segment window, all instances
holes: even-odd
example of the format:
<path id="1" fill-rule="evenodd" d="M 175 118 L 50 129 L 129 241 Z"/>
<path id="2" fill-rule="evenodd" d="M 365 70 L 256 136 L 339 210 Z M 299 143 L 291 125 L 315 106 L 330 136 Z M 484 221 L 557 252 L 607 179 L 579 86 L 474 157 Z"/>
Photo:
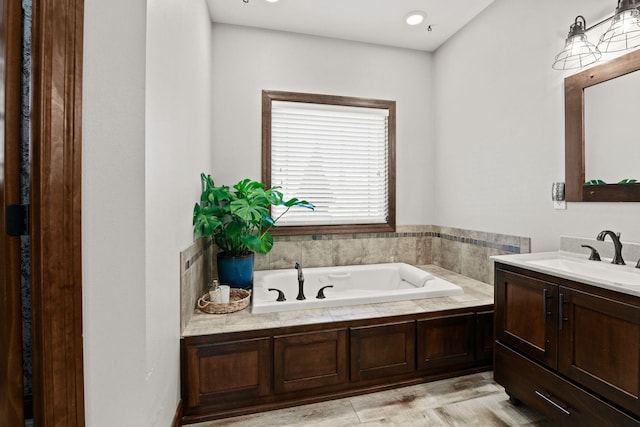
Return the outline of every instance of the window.
<path id="1" fill-rule="evenodd" d="M 269 186 L 280 187 L 286 198 L 296 197 L 310 201 L 316 206 L 315 211 L 293 209 L 279 221 L 278 234 L 309 234 L 395 231 L 395 101 L 389 101 L 285 92 L 263 91 L 263 181 Z M 274 207 L 271 214 L 275 218 L 284 211 L 282 207 Z"/>

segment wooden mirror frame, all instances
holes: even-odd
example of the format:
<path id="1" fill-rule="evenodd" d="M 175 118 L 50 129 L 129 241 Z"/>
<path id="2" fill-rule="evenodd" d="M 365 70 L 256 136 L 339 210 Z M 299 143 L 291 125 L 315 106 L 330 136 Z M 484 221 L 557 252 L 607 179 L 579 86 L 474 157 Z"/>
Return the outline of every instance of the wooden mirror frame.
<path id="1" fill-rule="evenodd" d="M 589 87 L 635 71 L 640 70 L 640 49 L 632 52 L 566 78 L 564 82 L 565 92 L 565 187 L 566 200 L 570 202 L 640 202 L 640 183 L 632 184 L 625 184 L 585 185 L 585 143 L 584 102 L 584 89 Z"/>

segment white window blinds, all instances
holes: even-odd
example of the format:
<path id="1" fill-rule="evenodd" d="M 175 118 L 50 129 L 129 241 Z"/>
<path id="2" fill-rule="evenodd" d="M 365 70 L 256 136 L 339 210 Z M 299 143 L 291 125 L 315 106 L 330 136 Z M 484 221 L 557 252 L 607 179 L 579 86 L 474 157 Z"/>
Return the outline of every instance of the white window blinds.
<path id="1" fill-rule="evenodd" d="M 386 223 L 388 214 L 388 109 L 345 106 L 296 102 L 273 101 L 271 119 L 271 185 L 280 187 L 286 198 L 297 197 L 315 204 L 315 211 L 293 208 L 277 223 L 282 226 L 304 225 L 371 224 Z M 275 219 L 285 210 L 281 207 L 274 207 L 272 214 Z"/>

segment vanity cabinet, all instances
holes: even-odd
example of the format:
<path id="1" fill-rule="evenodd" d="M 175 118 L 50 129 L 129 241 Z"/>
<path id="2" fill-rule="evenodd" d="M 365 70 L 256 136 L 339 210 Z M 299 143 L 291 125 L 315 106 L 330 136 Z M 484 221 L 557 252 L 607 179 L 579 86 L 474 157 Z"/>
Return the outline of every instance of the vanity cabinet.
<path id="1" fill-rule="evenodd" d="M 640 425 L 640 298 L 603 289 L 507 265 L 496 263 L 495 282 L 496 339 L 494 377 L 512 397 L 534 407 L 558 425 Z"/>
<path id="2" fill-rule="evenodd" d="M 444 311 L 374 318 L 186 337 L 181 340 L 183 423 L 191 423 L 372 392 L 492 369 L 493 305 L 484 305 Z"/>

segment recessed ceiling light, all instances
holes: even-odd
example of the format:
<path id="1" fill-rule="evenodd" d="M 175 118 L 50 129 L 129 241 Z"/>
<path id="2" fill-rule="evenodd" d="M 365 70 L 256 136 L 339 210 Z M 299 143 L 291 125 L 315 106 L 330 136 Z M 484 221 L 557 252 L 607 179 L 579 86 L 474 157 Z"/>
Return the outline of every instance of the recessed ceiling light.
<path id="1" fill-rule="evenodd" d="M 405 20 L 408 25 L 414 26 L 419 24 L 423 22 L 426 16 L 426 13 L 422 11 L 413 11 L 406 15 Z"/>
<path id="2" fill-rule="evenodd" d="M 267 2 L 274 3 L 280 1 L 278 0 L 266 0 Z"/>

